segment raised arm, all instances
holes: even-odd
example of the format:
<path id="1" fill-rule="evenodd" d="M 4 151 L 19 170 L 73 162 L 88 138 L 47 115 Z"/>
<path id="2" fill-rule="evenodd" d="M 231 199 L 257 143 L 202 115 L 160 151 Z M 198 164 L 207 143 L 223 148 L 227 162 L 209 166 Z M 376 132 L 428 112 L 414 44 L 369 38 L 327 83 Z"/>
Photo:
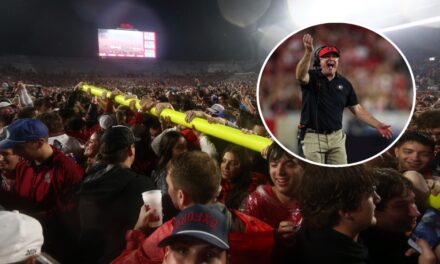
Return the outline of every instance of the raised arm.
<path id="1" fill-rule="evenodd" d="M 26 85 L 24 84 L 20 81 L 17 85 L 17 94 L 19 97 L 19 102 L 22 107 L 31 106 L 33 106 L 33 102 L 31 97 L 30 97 L 26 88 Z"/>
<path id="2" fill-rule="evenodd" d="M 358 119 L 374 128 L 380 133 L 382 137 L 389 139 L 391 138 L 393 134 L 392 131 L 391 126 L 383 123 L 378 120 L 373 116 L 364 108 L 359 104 L 353 106 L 349 106 L 350 111 L 355 115 Z"/>
<path id="3" fill-rule="evenodd" d="M 310 67 L 310 62 L 313 51 L 313 37 L 309 34 L 305 34 L 303 38 L 303 42 L 305 50 L 303 56 L 299 62 L 296 68 L 296 78 L 299 82 L 303 84 L 307 84 L 309 81 L 310 75 L 309 77 L 308 71 Z"/>

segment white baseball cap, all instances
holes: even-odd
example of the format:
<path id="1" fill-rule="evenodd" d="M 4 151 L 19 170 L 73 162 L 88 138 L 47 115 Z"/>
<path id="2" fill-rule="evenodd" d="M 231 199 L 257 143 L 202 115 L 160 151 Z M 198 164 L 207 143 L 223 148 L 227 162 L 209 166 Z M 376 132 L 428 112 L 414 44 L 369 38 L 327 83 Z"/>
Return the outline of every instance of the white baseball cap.
<path id="1" fill-rule="evenodd" d="M 0 211 L 0 263 L 13 263 L 25 260 L 30 256 L 39 254 L 44 241 L 42 226 L 35 218 L 22 214 L 17 211 Z"/>
<path id="2" fill-rule="evenodd" d="M 116 123 L 111 115 L 107 114 L 102 114 L 104 115 L 99 116 L 98 121 L 102 129 L 107 129 L 116 124 Z"/>
<path id="3" fill-rule="evenodd" d="M 5 101 L 1 101 L 0 104 L 0 108 L 7 107 L 7 106 L 11 106 L 12 105 L 11 102 Z"/>

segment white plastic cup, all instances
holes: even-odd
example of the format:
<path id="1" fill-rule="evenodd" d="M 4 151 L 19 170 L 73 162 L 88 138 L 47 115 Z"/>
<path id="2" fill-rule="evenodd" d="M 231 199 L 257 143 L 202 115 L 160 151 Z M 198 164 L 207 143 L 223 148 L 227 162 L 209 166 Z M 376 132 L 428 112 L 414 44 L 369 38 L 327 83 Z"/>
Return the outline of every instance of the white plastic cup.
<path id="1" fill-rule="evenodd" d="M 162 194 L 161 190 L 151 190 L 142 193 L 142 197 L 145 205 L 146 205 L 150 208 L 155 209 L 155 213 L 154 214 L 150 216 L 149 227 L 157 227 L 161 225 L 162 225 L 163 221 L 162 204 Z"/>

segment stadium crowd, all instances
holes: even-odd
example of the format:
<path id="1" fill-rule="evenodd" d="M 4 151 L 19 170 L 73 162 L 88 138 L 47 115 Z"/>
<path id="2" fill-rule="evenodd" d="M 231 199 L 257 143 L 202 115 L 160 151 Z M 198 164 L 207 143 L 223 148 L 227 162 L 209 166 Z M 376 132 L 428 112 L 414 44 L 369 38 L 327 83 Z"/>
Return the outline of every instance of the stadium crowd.
<path id="1" fill-rule="evenodd" d="M 438 248 L 422 239 L 414 240 L 419 247 L 419 254 L 407 244 L 408 237 L 425 210 L 436 205 L 431 199 L 440 192 L 439 177 L 440 115 L 437 93 L 420 92 L 417 97 L 417 109 L 409 130 L 400 139 L 393 150 L 363 165 L 340 168 L 313 166 L 291 156 L 275 143 L 259 153 L 170 123 L 168 118 L 157 118 L 146 114 L 154 106 L 159 115 L 163 109 L 171 108 L 185 113 L 188 122 L 197 117 L 267 137 L 256 110 L 255 95 L 255 76 L 250 75 L 227 78 L 221 74 L 198 76 L 147 77 L 143 76 L 114 76 L 24 73 L 13 69 L 3 70 L 0 104 L 0 171 L 1 175 L 0 204 L 4 210 L 0 211 L 0 263 L 22 263 L 44 259 L 47 263 L 184 263 L 280 263 L 439 263 Z M 158 219 L 156 210 L 144 204 L 141 193 L 159 188 L 162 193 L 163 225 L 154 227 L 150 224 Z M 114 104 L 114 97 L 122 93 L 140 98 L 141 110 Z M 113 91 L 99 98 L 81 90 L 82 81 Z"/>
<path id="2" fill-rule="evenodd" d="M 417 88 L 419 91 L 438 90 L 440 81 L 440 75 L 438 71 L 439 65 L 439 59 L 434 57 L 433 60 L 428 59 L 420 62 L 414 65 L 413 68 L 414 75 L 417 83 Z"/>

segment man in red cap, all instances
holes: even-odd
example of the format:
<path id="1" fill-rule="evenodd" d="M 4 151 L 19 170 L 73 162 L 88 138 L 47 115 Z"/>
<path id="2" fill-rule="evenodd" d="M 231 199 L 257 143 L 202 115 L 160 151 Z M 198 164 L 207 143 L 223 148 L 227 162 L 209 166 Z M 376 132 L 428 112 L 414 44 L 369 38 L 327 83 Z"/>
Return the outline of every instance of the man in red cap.
<path id="1" fill-rule="evenodd" d="M 301 83 L 303 103 L 301 114 L 300 126 L 305 133 L 300 138 L 302 146 L 302 151 L 306 159 L 316 162 L 326 164 L 347 164 L 347 158 L 345 144 L 346 136 L 342 129 L 342 119 L 344 107 L 348 107 L 353 114 L 360 120 L 376 129 L 382 136 L 388 139 L 392 137 L 392 133 L 391 126 L 380 122 L 358 103 L 357 97 L 352 85 L 348 80 L 337 72 L 339 64 L 340 51 L 334 46 L 326 45 L 319 48 L 313 53 L 313 37 L 309 34 L 305 34 L 303 38 L 303 42 L 305 49 L 304 55 L 299 62 L 296 69 L 296 79 Z M 314 69 L 309 70 L 312 55 L 314 55 L 313 62 Z"/>

